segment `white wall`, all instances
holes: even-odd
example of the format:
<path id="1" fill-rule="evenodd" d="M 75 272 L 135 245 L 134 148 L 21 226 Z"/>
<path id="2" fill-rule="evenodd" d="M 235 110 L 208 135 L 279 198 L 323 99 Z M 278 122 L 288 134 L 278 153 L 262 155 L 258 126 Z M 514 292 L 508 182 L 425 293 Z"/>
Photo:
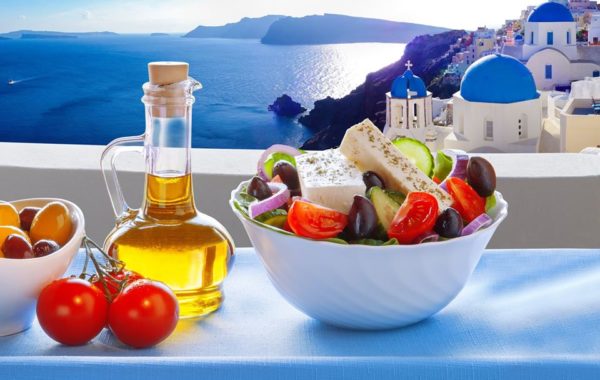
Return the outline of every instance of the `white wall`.
<path id="1" fill-rule="evenodd" d="M 545 49 L 534 54 L 526 64 L 527 68 L 531 71 L 536 83 L 537 90 L 550 91 L 554 89 L 556 85 L 567 85 L 574 81 L 583 79 L 586 77 L 591 77 L 596 70 L 600 70 L 600 65 L 596 63 L 579 61 L 575 62 L 570 62 L 566 56 L 555 50 L 551 49 Z M 545 79 L 545 69 L 546 65 L 552 65 L 552 79 Z"/>
<path id="2" fill-rule="evenodd" d="M 492 240 L 490 247 L 497 248 L 600 248 L 600 235 L 598 231 L 600 218 L 600 155 L 566 154 L 496 154 L 484 156 L 492 162 L 498 175 L 498 188 L 509 202 L 509 215 Z M 0 143 L 0 199 L 13 200 L 31 197 L 59 197 L 73 200 L 85 212 L 87 232 L 100 243 L 114 224 L 114 220 L 99 166 L 99 158 L 103 147 L 95 146 Z M 218 218 L 232 234 L 237 246 L 249 246 L 249 240 L 228 206 L 229 192 L 241 181 L 249 178 L 255 173 L 255 164 L 261 152 L 249 150 L 195 150 L 192 154 L 194 174 L 194 187 L 198 208 Z M 120 179 L 131 206 L 140 205 L 143 189 L 142 159 L 134 155 L 123 157 L 120 167 L 123 171 Z"/>
<path id="3" fill-rule="evenodd" d="M 523 57 L 526 61 L 533 54 L 538 51 L 547 47 L 552 47 L 557 48 L 564 52 L 570 59 L 577 59 L 576 38 L 576 26 L 575 22 L 545 22 L 537 23 L 525 22 L 525 30 L 523 50 Z M 547 45 L 547 32 L 553 32 L 553 45 Z M 570 44 L 567 43 L 567 30 L 570 34 Z M 531 31 L 534 35 L 533 44 L 531 44 Z"/>
<path id="4" fill-rule="evenodd" d="M 600 13 L 595 12 L 591 15 L 591 19 L 590 24 L 588 27 L 588 42 L 591 44 L 595 43 L 594 42 L 594 38 L 596 38 L 596 44 L 600 44 Z"/>
<path id="5" fill-rule="evenodd" d="M 564 108 L 560 115 L 561 137 L 561 152 L 579 152 L 587 147 L 600 147 L 600 115 L 572 115 L 573 110 L 577 108 L 590 108 L 592 104 L 590 99 L 571 99 Z"/>
<path id="6" fill-rule="evenodd" d="M 386 93 L 386 124 L 384 132 L 388 138 L 393 139 L 400 136 L 407 136 L 425 142 L 425 136 L 426 128 L 433 125 L 433 107 L 432 96 L 429 91 L 426 97 L 405 99 L 399 98 L 393 98 L 390 93 Z M 417 108 L 417 114 L 415 115 L 415 105 Z M 415 117 L 417 122 L 413 123 Z"/>
<path id="7" fill-rule="evenodd" d="M 459 94 L 454 94 L 454 133 L 463 137 L 456 140 L 446 139 L 446 147 L 471 151 L 486 147 L 492 147 L 503 152 L 535 152 L 535 143 L 524 144 L 525 140 L 538 140 L 541 128 L 542 107 L 540 98 L 522 102 L 507 104 L 482 103 L 465 101 Z M 493 121 L 493 140 L 485 140 L 485 128 L 486 120 Z M 521 120 L 522 132 L 527 131 L 527 137 L 519 138 L 519 120 Z M 464 133 L 460 132 L 464 129 Z"/>

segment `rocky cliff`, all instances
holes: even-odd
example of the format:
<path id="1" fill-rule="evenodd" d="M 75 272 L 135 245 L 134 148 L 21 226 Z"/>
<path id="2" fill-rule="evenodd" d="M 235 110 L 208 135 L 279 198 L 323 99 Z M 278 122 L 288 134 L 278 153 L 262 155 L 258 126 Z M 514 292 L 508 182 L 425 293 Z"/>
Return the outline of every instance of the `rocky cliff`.
<path id="1" fill-rule="evenodd" d="M 275 15 L 269 15 L 257 18 L 242 18 L 239 22 L 231 23 L 221 26 L 199 26 L 185 35 L 183 37 L 198 38 L 222 38 L 245 39 L 258 39 L 262 38 L 273 23 L 285 16 Z"/>
<path id="2" fill-rule="evenodd" d="M 455 30 L 433 35 L 425 35 L 417 37 L 407 45 L 402 59 L 378 71 L 368 75 L 365 82 L 343 98 L 339 99 L 328 98 L 315 102 L 313 110 L 307 115 L 299 119 L 300 123 L 315 131 L 315 135 L 303 145 L 303 149 L 327 149 L 339 145 L 346 129 L 368 117 L 379 127 L 383 128 L 385 121 L 385 94 L 390 90 L 392 81 L 406 70 L 405 64 L 409 59 L 413 64 L 412 71 L 423 79 L 428 84 L 445 69 L 458 49 L 457 41 L 465 35 L 465 31 Z"/>
<path id="3" fill-rule="evenodd" d="M 288 17 L 282 18 L 272 24 L 261 41 L 266 44 L 290 45 L 305 44 L 327 44 L 369 42 L 405 43 L 419 35 L 440 33 L 449 29 L 419 24 L 332 14 L 325 14 L 300 17 Z"/>

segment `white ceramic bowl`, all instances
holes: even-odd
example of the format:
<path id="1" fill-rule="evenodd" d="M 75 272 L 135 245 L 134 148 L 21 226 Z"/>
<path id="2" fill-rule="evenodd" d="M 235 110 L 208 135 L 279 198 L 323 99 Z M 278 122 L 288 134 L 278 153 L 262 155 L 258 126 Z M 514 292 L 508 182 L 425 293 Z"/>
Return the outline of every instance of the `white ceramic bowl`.
<path id="1" fill-rule="evenodd" d="M 465 285 L 492 236 L 507 214 L 508 205 L 500 193 L 496 193 L 497 205 L 489 212 L 494 221 L 491 226 L 472 235 L 444 241 L 417 245 L 379 247 L 356 245 L 345 245 L 302 238 L 276 230 L 248 218 L 235 207 L 233 201 L 245 183 L 232 192 L 230 205 L 243 224 L 275 287 L 288 302 L 307 315 L 328 324 L 346 328 L 371 330 L 396 328 L 416 323 L 440 311 L 456 297 Z"/>
<path id="2" fill-rule="evenodd" d="M 62 199 L 38 198 L 10 202 L 19 210 L 28 206 L 41 207 L 53 201 L 62 202 L 69 210 L 74 226 L 71 239 L 59 250 L 50 255 L 44 257 L 31 259 L 12 259 L 0 258 L 0 336 L 11 335 L 22 331 L 30 327 L 34 317 L 37 298 L 43 287 L 52 281 L 59 278 L 65 273 L 80 247 L 84 234 L 84 217 L 80 208 L 73 203 Z"/>

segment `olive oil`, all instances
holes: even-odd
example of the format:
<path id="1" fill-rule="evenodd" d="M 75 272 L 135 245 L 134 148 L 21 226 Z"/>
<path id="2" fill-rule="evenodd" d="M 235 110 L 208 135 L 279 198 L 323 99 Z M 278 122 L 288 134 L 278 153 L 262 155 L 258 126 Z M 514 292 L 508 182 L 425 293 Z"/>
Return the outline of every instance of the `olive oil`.
<path id="1" fill-rule="evenodd" d="M 128 269 L 135 271 L 148 278 L 161 281 L 170 286 L 179 299 L 181 317 L 193 317 L 207 314 L 219 308 L 223 298 L 221 285 L 228 272 L 231 263 L 232 247 L 220 224 L 213 219 L 196 211 L 193 198 L 191 174 L 171 178 L 146 174 L 146 195 L 142 211 L 133 217 L 125 218 L 108 237 L 106 246 L 111 255 L 125 262 Z"/>
<path id="2" fill-rule="evenodd" d="M 164 282 L 174 291 L 179 300 L 180 317 L 189 318 L 205 315 L 219 308 L 223 301 L 222 284 L 233 263 L 233 242 L 226 230 L 218 221 L 197 211 L 194 200 L 191 170 L 191 136 L 192 106 L 195 100 L 193 92 L 201 88 L 201 84 L 188 76 L 189 70 L 187 63 L 179 62 L 155 62 L 148 65 L 150 81 L 143 85 L 146 122 L 146 129 L 144 135 L 117 139 L 110 143 L 103 153 L 101 163 L 110 198 L 116 217 L 116 226 L 105 240 L 104 247 L 111 255 L 123 261 L 128 269 L 135 271 L 147 278 Z M 146 177 L 144 201 L 140 210 L 133 210 L 127 205 L 117 178 L 115 161 L 119 153 L 133 150 L 143 154 L 146 164 Z"/>

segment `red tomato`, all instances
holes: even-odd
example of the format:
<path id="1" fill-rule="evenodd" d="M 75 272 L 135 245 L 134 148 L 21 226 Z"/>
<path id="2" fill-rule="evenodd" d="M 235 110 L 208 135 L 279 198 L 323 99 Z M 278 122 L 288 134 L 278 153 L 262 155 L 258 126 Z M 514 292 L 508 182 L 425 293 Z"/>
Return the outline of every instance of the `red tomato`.
<path id="1" fill-rule="evenodd" d="M 156 345 L 168 337 L 174 330 L 177 324 L 179 316 L 179 307 L 177 299 L 172 291 L 162 283 L 145 279 L 135 281 L 126 287 L 114 300 L 110 306 L 108 318 L 110 329 L 120 341 L 134 348 L 144 348 Z"/>
<path id="2" fill-rule="evenodd" d="M 44 288 L 39 297 L 37 305 L 37 317 L 42 328 L 48 336 L 60 343 L 67 345 L 83 345 L 98 335 L 104 326 L 108 316 L 108 303 L 103 293 L 89 282 L 78 278 L 65 278 L 53 282 Z"/>
<path id="3" fill-rule="evenodd" d="M 439 183 L 440 185 L 442 181 L 438 178 L 435 176 L 433 176 L 432 179 L 435 183 L 439 185 Z"/>
<path id="4" fill-rule="evenodd" d="M 335 210 L 314 204 L 301 200 L 296 200 L 289 209 L 288 216 L 288 222 L 289 226 L 294 233 L 300 236 L 316 239 L 323 239 L 332 238 L 341 233 L 348 223 L 348 216 Z"/>
<path id="5" fill-rule="evenodd" d="M 480 196 L 473 188 L 464 181 L 454 177 L 447 180 L 447 188 L 454 201 L 453 207 L 457 210 L 466 223 L 469 223 L 476 218 L 485 212 L 485 206 L 486 200 Z"/>
<path id="6" fill-rule="evenodd" d="M 389 238 L 395 238 L 402 244 L 412 244 L 421 235 L 433 229 L 437 218 L 439 209 L 437 200 L 432 194 L 421 192 L 410 192 L 406 199 L 396 214 L 388 231 Z"/>
<path id="7" fill-rule="evenodd" d="M 109 272 L 110 277 L 104 276 L 106 283 L 106 289 L 110 296 L 110 300 L 114 300 L 115 297 L 129 284 L 137 280 L 145 278 L 143 276 L 136 272 L 128 270 L 122 270 L 115 272 Z M 104 293 L 105 292 L 105 288 L 98 275 L 95 275 L 92 279 L 92 283 L 97 287 Z"/>

